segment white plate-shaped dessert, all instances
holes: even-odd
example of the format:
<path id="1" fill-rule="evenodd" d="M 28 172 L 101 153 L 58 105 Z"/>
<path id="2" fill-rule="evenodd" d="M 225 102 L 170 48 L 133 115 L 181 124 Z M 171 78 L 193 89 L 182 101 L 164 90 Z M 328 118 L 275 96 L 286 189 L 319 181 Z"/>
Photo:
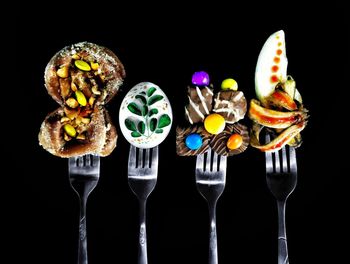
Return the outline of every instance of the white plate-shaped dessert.
<path id="1" fill-rule="evenodd" d="M 133 87 L 126 95 L 122 102 L 119 113 L 119 122 L 122 133 L 128 142 L 138 148 L 152 148 L 162 143 L 169 133 L 173 119 L 172 110 L 170 103 L 167 97 L 160 87 L 150 82 L 141 82 Z"/>

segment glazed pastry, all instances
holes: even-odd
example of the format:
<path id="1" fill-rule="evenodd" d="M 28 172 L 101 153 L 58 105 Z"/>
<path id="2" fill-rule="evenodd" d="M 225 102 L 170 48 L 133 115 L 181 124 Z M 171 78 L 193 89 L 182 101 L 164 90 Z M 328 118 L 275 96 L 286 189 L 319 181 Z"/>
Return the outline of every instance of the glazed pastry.
<path id="1" fill-rule="evenodd" d="M 185 108 L 186 117 L 188 121 L 192 124 L 198 123 L 199 122 L 203 122 L 206 115 L 207 115 L 211 112 L 212 108 L 212 101 L 213 93 L 212 89 L 207 86 L 199 87 L 200 86 L 197 86 L 193 87 L 188 87 L 188 99 L 189 103 L 188 104 Z"/>
<path id="2" fill-rule="evenodd" d="M 68 157 L 91 154 L 106 156 L 112 152 L 116 145 L 117 135 L 116 130 L 107 112 L 103 107 L 117 92 L 125 77 L 125 73 L 123 65 L 114 53 L 108 49 L 88 42 L 82 42 L 64 48 L 53 56 L 46 67 L 45 72 L 45 85 L 48 92 L 61 107 L 47 116 L 41 126 L 39 134 L 39 143 L 45 149 L 54 155 L 61 157 Z"/>
<path id="3" fill-rule="evenodd" d="M 195 125 L 185 128 L 183 128 L 177 127 L 176 132 L 176 151 L 179 156 L 192 156 L 204 153 L 208 150 L 211 136 L 211 134 L 206 131 L 203 126 L 199 125 Z M 200 136 L 202 140 L 202 145 L 198 148 L 190 148 L 188 139 L 186 143 L 186 138 L 190 135 L 196 135 Z"/>
<path id="4" fill-rule="evenodd" d="M 220 155 L 227 156 L 231 156 L 241 153 L 247 149 L 250 139 L 247 127 L 237 122 L 243 118 L 247 110 L 247 103 L 242 91 L 237 91 L 238 87 L 237 82 L 233 79 L 227 79 L 223 81 L 221 86 L 222 90 L 214 94 L 212 87 L 209 83 L 209 75 L 205 72 L 195 72 L 192 77 L 192 83 L 195 87 L 188 88 L 188 93 L 189 103 L 185 108 L 185 115 L 189 125 L 182 127 L 178 126 L 176 132 L 176 150 L 178 155 L 183 156 L 193 156 L 204 153 L 210 148 Z"/>
<path id="5" fill-rule="evenodd" d="M 245 125 L 237 123 L 233 124 L 227 124 L 223 132 L 213 137 L 210 142 L 210 146 L 217 154 L 225 156 L 230 156 L 234 155 L 239 154 L 246 150 L 249 145 L 250 139 L 249 135 L 249 131 Z M 236 138 L 238 134 L 242 138 L 242 142 L 236 147 L 238 148 L 230 149 L 228 142 L 230 138 L 234 134 Z"/>
<path id="6" fill-rule="evenodd" d="M 226 91 L 221 91 L 217 93 L 214 99 L 214 107 L 213 111 L 223 116 L 227 123 L 231 124 L 235 123 L 244 118 L 247 110 L 247 102 L 242 91 L 224 90 Z"/>

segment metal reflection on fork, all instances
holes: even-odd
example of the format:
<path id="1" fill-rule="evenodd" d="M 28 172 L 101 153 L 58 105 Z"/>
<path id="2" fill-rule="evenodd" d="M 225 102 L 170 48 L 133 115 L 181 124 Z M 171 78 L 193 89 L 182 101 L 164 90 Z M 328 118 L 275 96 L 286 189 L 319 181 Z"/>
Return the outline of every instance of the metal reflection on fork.
<path id="1" fill-rule="evenodd" d="M 266 176 L 267 186 L 277 201 L 278 215 L 278 264 L 287 264 L 289 263 L 285 217 L 286 201 L 297 185 L 297 170 L 296 153 L 294 147 L 288 146 L 284 146 L 281 150 L 273 152 L 265 152 L 266 166 Z M 265 138 L 266 143 L 270 142 L 270 135 L 267 131 Z"/>
<path id="2" fill-rule="evenodd" d="M 133 192 L 137 197 L 139 201 L 140 213 L 140 222 L 139 241 L 138 260 L 138 264 L 148 264 L 147 253 L 147 245 L 146 222 L 146 202 L 148 197 L 155 187 L 157 181 L 158 165 L 158 146 L 151 149 L 139 149 L 131 145 L 130 148 L 128 164 L 128 182 L 130 187 Z"/>
<path id="3" fill-rule="evenodd" d="M 80 215 L 79 234 L 78 257 L 78 264 L 88 264 L 87 245 L 86 220 L 86 208 L 87 200 L 89 195 L 96 186 L 98 182 L 100 173 L 100 157 L 92 155 L 84 155 L 86 156 L 75 157 L 69 158 L 69 162 L 68 167 L 70 184 L 73 189 L 77 194 L 79 198 L 80 202 Z"/>
<path id="4" fill-rule="evenodd" d="M 197 155 L 195 177 L 196 175 L 196 185 L 199 192 L 206 200 L 208 204 L 210 221 L 209 249 L 209 264 L 218 264 L 217 234 L 216 227 L 216 205 L 219 198 L 223 192 L 225 187 L 226 180 L 226 176 L 227 158 L 219 155 L 209 148 L 209 149 L 206 153 Z"/>

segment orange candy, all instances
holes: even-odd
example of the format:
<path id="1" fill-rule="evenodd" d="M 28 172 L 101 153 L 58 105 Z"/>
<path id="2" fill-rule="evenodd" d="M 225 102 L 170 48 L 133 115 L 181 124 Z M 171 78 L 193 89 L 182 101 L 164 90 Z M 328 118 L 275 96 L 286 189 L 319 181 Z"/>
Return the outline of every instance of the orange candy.
<path id="1" fill-rule="evenodd" d="M 237 134 L 232 134 L 229 138 L 227 142 L 227 147 L 231 150 L 233 150 L 238 148 L 242 145 L 243 141 L 243 139 L 241 135 Z"/>

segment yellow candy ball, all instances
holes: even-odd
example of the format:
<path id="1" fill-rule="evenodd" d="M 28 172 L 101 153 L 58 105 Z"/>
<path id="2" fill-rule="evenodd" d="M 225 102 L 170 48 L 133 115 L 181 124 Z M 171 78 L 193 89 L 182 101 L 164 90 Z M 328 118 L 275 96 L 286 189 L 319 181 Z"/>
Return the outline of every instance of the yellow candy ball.
<path id="1" fill-rule="evenodd" d="M 225 126 L 225 121 L 224 117 L 218 114 L 214 113 L 207 116 L 204 121 L 204 126 L 207 131 L 208 132 L 212 134 L 218 134 L 222 132 L 224 130 Z"/>
<path id="2" fill-rule="evenodd" d="M 238 90 L 238 86 L 237 82 L 233 79 L 232 78 L 228 78 L 228 79 L 223 80 L 221 86 L 222 89 L 225 90 L 234 90 L 234 91 Z"/>

